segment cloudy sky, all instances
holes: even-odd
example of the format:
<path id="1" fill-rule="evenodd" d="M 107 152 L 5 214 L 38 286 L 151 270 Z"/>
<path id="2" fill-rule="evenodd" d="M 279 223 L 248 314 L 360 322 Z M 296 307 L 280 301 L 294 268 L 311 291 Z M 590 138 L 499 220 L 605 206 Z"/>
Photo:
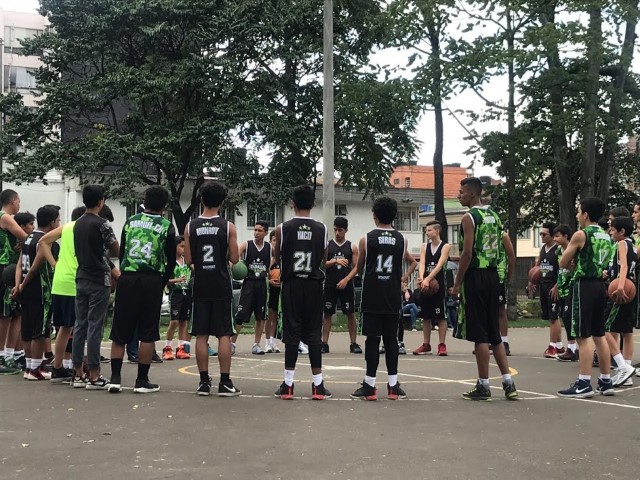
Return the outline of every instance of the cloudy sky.
<path id="1" fill-rule="evenodd" d="M 472 146 L 472 141 L 462 140 L 468 135 L 451 114 L 445 114 L 444 121 L 444 163 L 460 163 L 464 166 L 469 166 L 470 158 L 464 156 L 465 150 Z M 419 164 L 431 165 L 435 142 L 433 112 L 425 112 L 418 126 L 417 137 L 421 143 L 417 159 Z M 473 92 L 466 92 L 453 98 L 445 103 L 445 107 L 454 112 L 459 109 L 473 109 L 482 110 L 483 104 Z M 7 10 L 31 12 L 35 11 L 39 4 L 37 0 L 0 0 L 0 8 Z M 485 90 L 485 94 L 493 100 L 500 101 L 504 95 L 505 87 L 495 84 Z M 491 175 L 495 173 L 491 167 L 476 167 L 475 171 L 476 175 Z M 390 63 L 394 58 L 394 52 L 389 52 L 375 58 L 382 63 Z M 478 130 L 484 132 L 493 129 L 501 129 L 503 125 L 499 124 L 484 123 Z M 458 117 L 463 122 L 467 122 L 463 117 Z M 389 60 L 385 62 L 387 55 Z"/>

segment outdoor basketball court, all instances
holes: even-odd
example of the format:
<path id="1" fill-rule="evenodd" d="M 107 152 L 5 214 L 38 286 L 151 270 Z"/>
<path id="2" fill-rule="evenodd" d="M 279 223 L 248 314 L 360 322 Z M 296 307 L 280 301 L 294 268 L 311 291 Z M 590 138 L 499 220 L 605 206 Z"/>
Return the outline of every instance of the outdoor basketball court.
<path id="1" fill-rule="evenodd" d="M 448 340 L 449 357 L 407 355 L 400 358 L 400 381 L 410 398 L 395 402 L 386 400 L 386 374 L 379 374 L 379 402 L 356 401 L 348 398 L 364 377 L 364 356 L 348 354 L 348 336 L 344 333 L 331 335 L 332 353 L 324 356 L 325 381 L 335 398 L 322 402 L 311 402 L 308 357 L 300 355 L 295 387 L 296 400 L 287 402 L 272 397 L 282 378 L 284 354 L 257 356 L 249 354 L 251 337 L 242 335 L 232 366 L 232 380 L 245 393 L 240 398 L 199 397 L 194 394 L 199 379 L 195 360 L 166 362 L 152 367 L 150 378 L 162 386 L 159 394 L 134 395 L 130 388 L 118 395 L 24 381 L 19 377 L 0 377 L 0 439 L 4 448 L 0 456 L 0 479 L 116 478 L 125 475 L 141 478 L 337 478 L 416 478 L 474 479 L 489 476 L 524 479 L 559 479 L 567 477 L 637 479 L 640 402 L 640 378 L 634 377 L 637 386 L 620 390 L 616 397 L 598 396 L 591 400 L 561 399 L 554 394 L 577 376 L 577 365 L 541 358 L 549 334 L 544 329 L 515 329 L 510 332 L 511 365 L 522 400 L 515 402 L 504 401 L 498 367 L 492 366 L 493 401 L 476 403 L 461 399 L 460 394 L 475 383 L 475 363 L 471 344 L 457 340 Z M 123 366 L 123 385 L 133 385 L 136 365 Z M 405 342 L 409 350 L 421 343 L 421 333 L 406 333 Z M 214 386 L 218 380 L 217 359 L 210 359 Z"/>

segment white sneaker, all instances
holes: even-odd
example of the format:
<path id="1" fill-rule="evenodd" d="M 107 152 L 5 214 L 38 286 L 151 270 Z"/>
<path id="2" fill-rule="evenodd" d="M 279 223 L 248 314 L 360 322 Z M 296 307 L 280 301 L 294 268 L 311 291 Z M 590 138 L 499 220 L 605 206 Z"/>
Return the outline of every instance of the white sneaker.
<path id="1" fill-rule="evenodd" d="M 625 387 L 632 387 L 633 385 L 633 379 L 634 378 L 630 377 L 620 386 Z"/>
<path id="2" fill-rule="evenodd" d="M 264 353 L 273 353 L 273 349 L 270 343 L 267 342 L 265 346 Z"/>
<path id="3" fill-rule="evenodd" d="M 281 353 L 281 352 L 275 340 L 273 340 L 271 344 L 272 349 L 273 353 Z"/>
<path id="4" fill-rule="evenodd" d="M 231 354 L 234 355 L 235 355 L 236 351 L 236 345 L 235 343 L 231 343 Z"/>
<path id="5" fill-rule="evenodd" d="M 623 365 L 623 366 L 615 369 L 613 379 L 612 377 L 612 382 L 615 387 L 623 385 L 624 383 L 636 373 L 636 369 L 630 365 Z"/>
<path id="6" fill-rule="evenodd" d="M 265 353 L 265 352 L 258 343 L 254 343 L 252 347 L 252 354 L 257 355 L 264 355 Z"/>
<path id="7" fill-rule="evenodd" d="M 300 341 L 298 349 L 299 353 L 306 354 L 308 354 L 309 353 L 307 345 Z"/>

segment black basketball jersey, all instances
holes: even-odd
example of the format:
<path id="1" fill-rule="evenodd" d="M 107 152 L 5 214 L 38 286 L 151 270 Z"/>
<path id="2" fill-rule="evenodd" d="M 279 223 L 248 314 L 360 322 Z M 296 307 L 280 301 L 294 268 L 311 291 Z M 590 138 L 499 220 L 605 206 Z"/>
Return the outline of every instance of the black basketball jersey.
<path id="1" fill-rule="evenodd" d="M 30 270 L 37 253 L 37 244 L 44 235 L 44 231 L 36 230 L 25 239 L 22 249 L 22 268 L 23 280 Z M 39 276 L 28 283 L 22 293 L 22 297 L 35 298 L 41 298 L 42 292 L 40 278 Z"/>
<path id="2" fill-rule="evenodd" d="M 361 312 L 380 314 L 398 314 L 400 310 L 402 297 L 401 284 L 405 248 L 406 248 L 404 236 L 394 229 L 375 229 L 366 234 L 365 240 L 365 267 L 363 283 L 361 308 Z"/>
<path id="3" fill-rule="evenodd" d="M 627 278 L 634 280 L 635 276 L 635 269 L 637 258 L 635 249 L 633 241 L 629 238 L 624 238 L 627 245 L 627 256 L 626 260 L 628 269 Z M 614 251 L 614 255 L 611 261 L 609 268 L 609 274 L 611 279 L 617 278 L 619 274 L 620 270 L 620 264 L 618 260 L 618 253 L 617 242 Z"/>
<path id="4" fill-rule="evenodd" d="M 544 245 L 541 248 L 539 256 L 540 261 L 539 265 L 542 275 L 541 283 L 550 284 L 554 284 L 557 282 L 559 267 L 558 263 L 557 250 L 558 246 L 555 244 L 547 251 Z"/>
<path id="5" fill-rule="evenodd" d="M 229 299 L 232 295 L 232 286 L 228 263 L 229 222 L 220 216 L 208 217 L 201 216 L 189 222 L 188 229 L 191 258 L 194 266 L 193 283 L 193 298 L 201 300 Z"/>
<path id="6" fill-rule="evenodd" d="M 261 249 L 256 246 L 255 241 L 252 240 L 247 242 L 244 258 L 244 260 L 248 268 L 248 273 L 245 280 L 264 280 L 267 276 L 267 272 L 271 259 L 271 247 L 270 243 L 265 241 Z"/>
<path id="7" fill-rule="evenodd" d="M 327 230 L 325 225 L 308 217 L 295 217 L 281 224 L 281 243 L 280 247 L 281 281 L 283 282 L 293 279 L 309 279 L 321 281 L 325 278 L 321 268 L 324 258 L 324 254 L 327 243 Z"/>
<path id="8" fill-rule="evenodd" d="M 446 243 L 441 241 L 434 254 L 432 251 L 432 244 L 427 242 L 426 246 L 425 268 L 423 278 L 426 278 L 430 272 L 434 270 L 441 258 L 443 248 Z M 439 292 L 444 292 L 446 284 L 445 273 L 447 262 L 445 262 L 442 269 L 436 274 L 435 278 L 439 284 Z"/>
<path id="9" fill-rule="evenodd" d="M 345 258 L 349 261 L 348 266 L 344 267 L 341 265 L 336 265 L 326 268 L 326 283 L 328 284 L 335 285 L 347 276 L 353 267 L 352 260 L 353 256 L 352 243 L 348 240 L 346 240 L 340 245 L 333 239 L 329 241 L 327 249 L 328 253 L 327 258 L 329 260 Z"/>

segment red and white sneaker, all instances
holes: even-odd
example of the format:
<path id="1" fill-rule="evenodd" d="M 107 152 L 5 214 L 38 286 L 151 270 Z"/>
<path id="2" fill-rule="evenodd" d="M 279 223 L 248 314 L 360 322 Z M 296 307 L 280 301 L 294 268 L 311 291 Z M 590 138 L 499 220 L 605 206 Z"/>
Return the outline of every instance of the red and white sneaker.
<path id="1" fill-rule="evenodd" d="M 174 354 L 172 350 L 171 346 L 168 345 L 163 348 L 163 354 L 162 356 L 163 360 L 174 360 Z"/>
<path id="2" fill-rule="evenodd" d="M 543 355 L 545 358 L 556 358 L 557 352 L 556 347 L 551 345 L 550 344 L 544 352 Z"/>
<path id="3" fill-rule="evenodd" d="M 561 355 L 565 353 L 566 351 L 565 347 L 564 346 L 559 348 L 557 346 L 556 349 L 556 353 L 557 355 Z"/>
<path id="4" fill-rule="evenodd" d="M 447 344 L 441 343 L 438 346 L 437 352 L 437 356 L 448 356 L 446 345 Z"/>
<path id="5" fill-rule="evenodd" d="M 179 359 L 183 359 L 187 360 L 191 358 L 191 357 L 190 353 L 186 352 L 184 345 L 181 345 L 177 348 L 175 358 Z"/>
<path id="6" fill-rule="evenodd" d="M 27 373 L 26 379 L 31 381 L 35 381 L 50 380 L 51 376 L 50 372 L 46 372 L 40 368 L 36 369 L 33 369 L 29 370 L 28 375 Z"/>
<path id="7" fill-rule="evenodd" d="M 431 345 L 423 343 L 416 349 L 412 352 L 415 355 L 423 355 L 430 354 L 432 351 Z"/>

